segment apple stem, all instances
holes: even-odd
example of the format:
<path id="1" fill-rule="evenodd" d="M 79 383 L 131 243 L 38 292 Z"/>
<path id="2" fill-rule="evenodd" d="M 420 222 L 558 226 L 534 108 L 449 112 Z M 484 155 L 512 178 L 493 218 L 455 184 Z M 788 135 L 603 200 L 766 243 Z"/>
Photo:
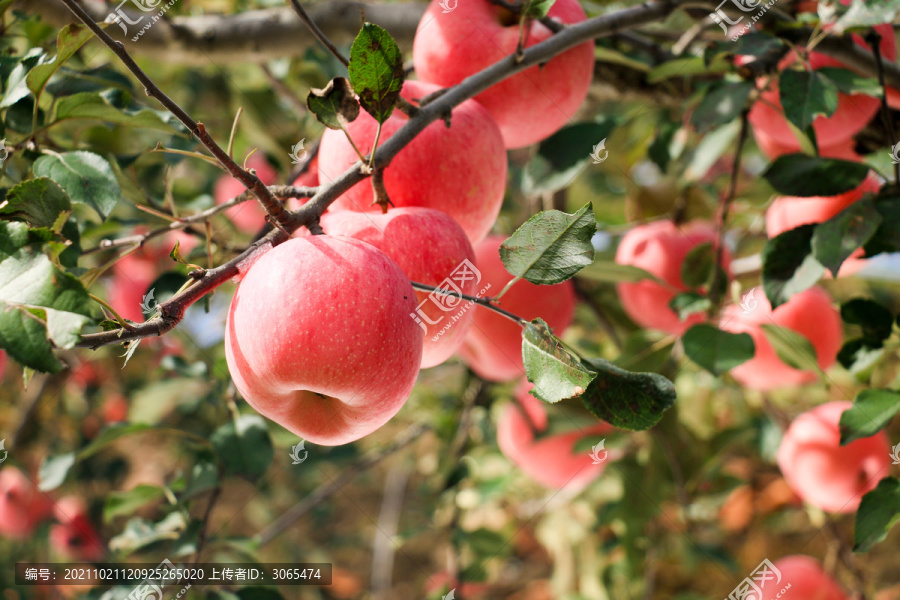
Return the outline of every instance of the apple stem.
<path id="1" fill-rule="evenodd" d="M 292 7 L 300 19 L 307 27 L 316 39 L 340 61 L 345 67 L 349 67 L 349 61 L 340 53 L 336 47 L 319 28 L 302 6 L 297 0 L 289 0 Z"/>

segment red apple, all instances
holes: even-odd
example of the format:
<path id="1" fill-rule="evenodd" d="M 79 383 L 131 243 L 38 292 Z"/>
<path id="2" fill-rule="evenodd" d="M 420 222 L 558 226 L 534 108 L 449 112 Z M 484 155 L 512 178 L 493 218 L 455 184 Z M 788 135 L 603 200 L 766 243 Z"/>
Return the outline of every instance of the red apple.
<path id="1" fill-rule="evenodd" d="M 799 142 L 794 141 L 793 143 L 785 145 L 778 143 L 775 138 L 768 134 L 762 129 L 753 127 L 752 131 L 757 144 L 761 151 L 769 158 L 773 160 L 781 155 L 801 152 Z M 823 146 L 818 146 L 818 155 L 822 157 L 835 158 L 860 162 L 863 160 L 854 150 L 854 144 L 852 140 L 844 140 L 834 146 L 827 147 Z"/>
<path id="2" fill-rule="evenodd" d="M 254 196 L 254 198 L 225 210 L 225 214 L 240 231 L 251 234 L 255 234 L 264 226 L 266 213 Z M 246 191 L 246 187 L 237 179 L 225 172 L 217 179 L 214 189 L 214 199 L 217 204 L 221 204 L 230 200 Z M 247 161 L 247 168 L 256 170 L 257 177 L 266 185 L 273 185 L 277 179 L 277 173 L 266 161 L 258 150 Z"/>
<path id="3" fill-rule="evenodd" d="M 74 497 L 66 497 L 59 500 L 54 507 L 54 514 L 58 522 L 50 528 L 50 544 L 54 551 L 68 559 L 87 562 L 101 560 L 106 552 L 106 546 L 101 536 L 92 522 L 83 502 L 79 499 Z"/>
<path id="4" fill-rule="evenodd" d="M 540 65 L 536 65 L 506 79 L 475 96 L 476 100 L 487 108 L 498 124 L 507 148 L 520 148 L 541 141 L 557 131 L 576 114 L 587 95 L 594 72 L 594 43 L 585 42 Z M 515 15 L 487 0 L 469 0 L 462 2 L 451 12 L 444 11 L 439 0 L 432 0 L 421 21 L 414 41 L 413 60 L 417 77 L 445 88 L 456 85 L 466 78 L 514 54 L 519 40 L 519 23 Z M 577 23 L 585 20 L 585 14 L 577 0 L 558 0 L 549 11 L 549 17 L 564 23 Z M 547 40 L 553 33 L 539 22 L 532 22 L 526 40 L 526 48 Z"/>
<path id="5" fill-rule="evenodd" d="M 794 295 L 784 304 L 773 310 L 761 290 L 755 290 L 754 297 L 757 306 L 748 312 L 737 305 L 730 305 L 723 310 L 721 317 L 721 328 L 735 333 L 747 333 L 754 339 L 755 353 L 753 358 L 731 370 L 731 375 L 746 388 L 765 391 L 780 387 L 797 386 L 814 381 L 817 377 L 815 372 L 795 369 L 783 362 L 767 339 L 761 325 L 768 324 L 791 330 L 808 338 L 816 351 L 818 365 L 823 371 L 835 363 L 837 353 L 842 345 L 842 325 L 839 313 L 832 305 L 830 296 L 822 288 L 814 287 Z"/>
<path id="6" fill-rule="evenodd" d="M 716 243 L 716 229 L 709 223 L 694 221 L 678 226 L 667 220 L 636 226 L 627 232 L 618 245 L 615 261 L 620 264 L 635 266 L 645 270 L 667 283 L 670 287 L 648 280 L 632 283 L 621 283 L 616 286 L 623 309 L 634 322 L 643 327 L 661 330 L 676 335 L 681 335 L 691 326 L 705 320 L 705 315 L 693 314 L 682 322 L 668 304 L 675 295 L 675 290 L 686 291 L 681 275 L 682 263 L 689 252 L 699 244 L 707 242 Z M 723 253 L 723 262 L 727 271 L 731 256 L 726 249 Z"/>
<path id="7" fill-rule="evenodd" d="M 6 353 L 0 348 L 0 380 L 1 382 L 4 376 L 7 363 L 8 362 Z"/>
<path id="8" fill-rule="evenodd" d="M 860 439 L 844 446 L 840 445 L 839 421 L 842 413 L 853 405 L 848 401 L 834 401 L 816 407 L 796 417 L 785 433 L 777 454 L 777 462 L 788 484 L 804 501 L 829 513 L 848 513 L 856 511 L 863 495 L 874 488 L 877 484 L 890 471 L 890 446 L 886 434 L 882 431 L 872 436 Z"/>
<path id="9" fill-rule="evenodd" d="M 834 579 L 822 569 L 818 561 L 811 557 L 803 555 L 790 555 L 777 560 L 773 564 L 781 576 L 780 582 L 773 578 L 763 582 L 761 600 L 848 600 L 848 597 Z M 787 586 L 791 586 L 786 591 L 782 592 Z"/>
<path id="10" fill-rule="evenodd" d="M 522 327 L 503 316 L 485 307 L 473 306 L 468 310 L 474 313 L 472 324 L 457 355 L 479 376 L 490 381 L 506 381 L 518 378 L 525 374 L 522 358 Z M 521 279 L 502 297 L 499 304 L 502 308 L 528 320 L 542 317 L 558 336 L 570 324 L 574 316 L 575 300 L 574 288 L 570 280 L 556 285 L 536 285 Z M 476 264 L 481 274 L 481 279 L 477 285 L 480 296 L 485 297 L 498 294 L 513 277 L 505 268 L 499 256 L 499 248 L 505 238 L 498 236 L 490 236 L 475 248 Z"/>
<path id="11" fill-rule="evenodd" d="M 506 185 L 507 159 L 499 130 L 488 112 L 475 101 L 469 99 L 453 110 L 450 129 L 441 121 L 430 124 L 398 154 L 384 172 L 385 187 L 394 207 L 419 206 L 443 210 L 460 224 L 474 246 L 485 237 L 495 221 L 501 206 Z M 333 180 L 359 160 L 343 132 L 328 129 L 322 137 L 319 154 L 319 180 L 326 182 Z M 343 209 L 365 212 L 380 211 L 374 204 L 371 182 L 367 180 L 356 185 L 332 204 L 332 210 Z M 363 111 L 346 129 L 363 155 L 371 152 L 377 127 L 376 120 Z M 435 85 L 408 80 L 403 87 L 403 97 L 411 101 L 421 98 L 438 89 Z M 383 126 L 380 143 L 386 140 L 408 121 L 407 117 L 396 109 Z"/>
<path id="12" fill-rule="evenodd" d="M 326 234 L 350 237 L 372 244 L 396 262 L 410 280 L 444 288 L 470 295 L 475 293 L 478 273 L 473 249 L 461 227 L 448 215 L 438 210 L 419 207 L 392 208 L 387 214 L 373 213 L 369 214 L 350 211 L 333 211 L 322 216 L 321 225 Z M 468 301 L 442 294 L 416 291 L 419 310 L 413 313 L 424 333 L 422 368 L 431 367 L 442 363 L 454 353 L 462 342 L 469 327 L 473 313 Z"/>
<path id="13" fill-rule="evenodd" d="M 306 171 L 297 177 L 294 181 L 292 185 L 296 187 L 316 187 L 319 185 L 318 166 L 318 153 L 310 162 L 307 166 Z"/>
<path id="14" fill-rule="evenodd" d="M 8 466 L 0 470 L 0 536 L 16 539 L 23 539 L 29 537 L 38 525 L 49 516 L 52 506 L 50 499 L 42 492 L 18 469 Z"/>
<path id="15" fill-rule="evenodd" d="M 569 432 L 548 436 L 535 440 L 535 431 L 540 432 L 547 429 L 548 419 L 543 403 L 529 393 L 533 385 L 524 380 L 517 388 L 515 394 L 517 402 L 504 407 L 497 425 L 497 441 L 501 452 L 531 478 L 548 488 L 559 489 L 564 488 L 581 489 L 602 473 L 606 466 L 606 459 L 596 464 L 589 452 L 574 453 L 573 448 L 578 441 L 589 436 L 599 435 L 612 431 L 612 426 L 602 422 L 585 429 L 574 429 Z M 603 460 L 608 456 L 601 451 L 599 455 Z"/>
<path id="16" fill-rule="evenodd" d="M 225 349 L 230 373 L 239 392 L 257 411 L 310 442 L 326 445 L 350 443 L 378 429 L 399 411 L 413 388 L 422 359 L 423 335 L 410 314 L 416 311 L 415 293 L 399 266 L 374 246 L 351 238 L 320 235 L 292 239 L 266 252 L 248 269 L 232 301 L 226 326 Z"/>
<path id="17" fill-rule="evenodd" d="M 102 412 L 104 423 L 109 424 L 123 422 L 127 420 L 129 406 L 125 397 L 121 394 L 117 393 L 113 393 L 106 398 L 102 406 Z"/>

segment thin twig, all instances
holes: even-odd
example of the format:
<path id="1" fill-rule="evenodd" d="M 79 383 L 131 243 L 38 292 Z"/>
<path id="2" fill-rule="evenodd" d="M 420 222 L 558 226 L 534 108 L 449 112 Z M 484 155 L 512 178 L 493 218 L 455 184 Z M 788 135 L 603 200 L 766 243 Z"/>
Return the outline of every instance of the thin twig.
<path id="1" fill-rule="evenodd" d="M 301 20 L 307 27 L 316 39 L 330 51 L 345 67 L 349 67 L 349 62 L 340 52 L 336 47 L 319 28 L 299 2 L 298 0 L 289 0 L 290 4 Z"/>
<path id="2" fill-rule="evenodd" d="M 411 283 L 413 288 L 425 291 L 436 292 L 446 295 L 463 299 L 487 308 L 494 311 L 523 326 L 528 325 L 529 321 L 501 308 L 495 304 L 492 298 L 486 297 L 483 298 L 459 293 L 449 290 L 413 281 Z"/>
<path id="3" fill-rule="evenodd" d="M 221 493 L 221 485 L 216 485 L 211 491 L 205 511 L 202 520 L 198 536 L 195 555 L 194 566 L 198 565 L 202 551 L 207 541 L 208 535 L 208 527 L 213 509 Z"/>
<path id="4" fill-rule="evenodd" d="M 894 128 L 887 101 L 887 89 L 885 83 L 884 65 L 880 50 L 881 35 L 873 28 L 866 36 L 866 40 L 872 48 L 877 68 L 878 81 L 882 88 L 881 101 L 881 116 L 889 139 L 888 145 L 893 146 L 900 141 L 896 139 Z M 900 163 L 893 161 L 894 177 L 895 183 L 900 183 Z"/>
<path id="5" fill-rule="evenodd" d="M 287 85 L 272 73 L 267 65 L 263 64 L 260 67 L 267 80 L 274 90 L 294 108 L 299 114 L 303 114 L 307 112 L 308 108 L 305 102 L 300 99 Z"/>

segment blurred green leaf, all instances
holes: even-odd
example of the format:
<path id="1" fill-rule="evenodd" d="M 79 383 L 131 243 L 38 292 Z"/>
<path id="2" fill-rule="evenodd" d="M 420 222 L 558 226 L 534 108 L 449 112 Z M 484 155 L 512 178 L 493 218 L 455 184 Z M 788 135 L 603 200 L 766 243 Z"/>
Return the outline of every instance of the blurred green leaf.
<path id="1" fill-rule="evenodd" d="M 769 323 L 761 324 L 763 332 L 775 351 L 780 360 L 792 368 L 819 373 L 820 369 L 818 365 L 816 350 L 808 338 L 793 330 L 788 328 Z"/>
<path id="2" fill-rule="evenodd" d="M 134 517 L 127 522 L 123 531 L 109 541 L 110 550 L 114 552 L 120 552 L 126 555 L 157 542 L 177 540 L 187 525 L 184 515 L 179 510 L 169 514 L 159 521 L 155 523 L 139 517 Z"/>
<path id="3" fill-rule="evenodd" d="M 684 321 L 688 317 L 693 314 L 706 312 L 712 306 L 709 297 L 690 291 L 677 294 L 670 300 L 669 307 L 678 315 L 680 320 Z"/>
<path id="4" fill-rule="evenodd" d="M 878 302 L 865 298 L 854 298 L 841 305 L 841 318 L 846 323 L 861 326 L 863 335 L 863 340 L 872 347 L 878 347 L 886 339 L 892 335 L 893 325 L 893 317 L 890 311 Z"/>
<path id="5" fill-rule="evenodd" d="M 41 465 L 39 472 L 39 479 L 38 488 L 43 492 L 51 491 L 59 487 L 65 480 L 68 475 L 69 471 L 76 461 L 76 457 L 74 452 L 70 452 L 57 455 L 47 456 Z"/>
<path id="6" fill-rule="evenodd" d="M 274 449 L 263 418 L 257 415 L 242 415 L 234 421 L 230 421 L 217 429 L 212 435 L 210 439 L 225 467 L 226 472 L 240 475 L 251 481 L 255 481 L 266 471 L 274 456 Z"/>
<path id="7" fill-rule="evenodd" d="M 864 389 L 859 392 L 854 400 L 853 406 L 842 413 L 839 424 L 841 436 L 839 445 L 844 446 L 856 440 L 874 435 L 888 425 L 893 418 L 900 410 L 900 392 L 887 389 Z"/>
<path id="8" fill-rule="evenodd" d="M 634 283 L 645 280 L 649 280 L 659 283 L 659 279 L 654 275 L 643 269 L 630 265 L 620 264 L 608 261 L 595 261 L 577 273 L 578 277 L 608 283 Z"/>
<path id="9" fill-rule="evenodd" d="M 812 125 L 814 119 L 819 116 L 829 117 L 833 115 L 838 106 L 838 88 L 833 82 L 816 71 L 807 71 L 787 70 L 780 73 L 779 80 L 780 99 L 786 118 L 800 129 L 805 130 Z"/>
<path id="10" fill-rule="evenodd" d="M 753 83 L 745 81 L 732 82 L 725 81 L 718 85 L 713 86 L 706 94 L 701 102 L 691 114 L 691 124 L 701 133 L 730 122 L 739 116 L 747 104 L 749 96 L 754 87 Z"/>
<path id="11" fill-rule="evenodd" d="M 885 539 L 888 530 L 900 520 L 900 480 L 894 477 L 884 477 L 874 489 L 863 496 L 856 514 L 854 533 L 854 545 L 853 552 L 867 552 L 876 544 Z"/>
<path id="12" fill-rule="evenodd" d="M 39 99 L 48 81 L 77 50 L 93 36 L 92 31 L 86 26 L 79 23 L 70 23 L 60 30 L 57 39 L 57 55 L 52 61 L 36 66 L 27 74 L 26 81 L 29 88 L 35 97 Z"/>
<path id="13" fill-rule="evenodd" d="M 838 271 L 845 260 L 872 237 L 882 222 L 881 214 L 874 208 L 872 198 L 865 198 L 853 203 L 838 214 L 816 227 L 811 240 L 812 252 L 817 261 L 830 270 L 833 275 L 837 275 Z"/>
<path id="14" fill-rule="evenodd" d="M 746 333 L 734 333 L 721 330 L 714 326 L 704 323 L 692 326 L 684 335 L 682 339 L 685 353 L 691 360 L 714 375 L 718 376 L 753 358 L 755 351 L 755 345 L 752 337 Z"/>
<path id="15" fill-rule="evenodd" d="M 605 159 L 608 151 L 603 147 L 606 140 L 618 124 L 617 119 L 609 118 L 601 122 L 583 122 L 567 125 L 540 143 L 537 152 L 524 168 L 522 186 L 525 194 L 532 195 L 556 191 L 567 187 L 586 166 L 592 161 L 592 155 L 598 157 L 593 160 Z"/>
<path id="16" fill-rule="evenodd" d="M 876 78 L 866 77 L 857 74 L 845 68 L 835 67 L 823 67 L 815 71 L 829 80 L 837 87 L 839 91 L 845 94 L 864 94 L 876 97 L 881 96 L 881 86 Z"/>
<path id="17" fill-rule="evenodd" d="M 683 283 L 688 287 L 697 288 L 702 286 L 710 279 L 715 262 L 716 256 L 715 250 L 711 242 L 703 242 L 693 247 L 684 258 L 681 267 L 681 278 Z"/>
<path id="18" fill-rule="evenodd" d="M 812 254 L 811 244 L 816 225 L 808 224 L 782 233 L 768 240 L 761 254 L 763 264 L 762 271 L 763 287 L 772 307 L 776 308 L 788 301 L 790 297 L 813 286 L 825 272 L 825 267 L 818 262 Z"/>
<path id="19" fill-rule="evenodd" d="M 869 173 L 869 167 L 863 163 L 831 158 L 825 158 L 803 154 L 786 154 L 778 157 L 762 175 L 778 193 L 790 196 L 804 197 L 835 196 L 852 190 L 860 185 Z"/>
<path id="20" fill-rule="evenodd" d="M 535 19 L 540 19 L 546 17 L 557 0 L 525 0 L 523 11 L 522 11 L 525 16 Z"/>
<path id="21" fill-rule="evenodd" d="M 108 523 L 118 516 L 129 515 L 144 505 L 164 497 L 165 489 L 160 486 L 141 484 L 127 491 L 112 491 L 107 495 L 103 511 L 103 522 Z"/>

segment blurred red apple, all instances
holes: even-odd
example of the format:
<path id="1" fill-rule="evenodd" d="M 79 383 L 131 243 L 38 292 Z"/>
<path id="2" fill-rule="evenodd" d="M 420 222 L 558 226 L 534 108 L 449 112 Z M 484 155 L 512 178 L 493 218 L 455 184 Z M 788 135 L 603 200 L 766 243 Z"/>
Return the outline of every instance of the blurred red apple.
<path id="1" fill-rule="evenodd" d="M 479 376 L 490 381 L 506 381 L 518 378 L 525 374 L 522 358 L 522 326 L 485 307 L 473 306 L 468 311 L 474 313 L 472 324 L 457 355 Z M 572 282 L 568 281 L 555 285 L 536 285 L 521 279 L 500 299 L 499 306 L 529 321 L 539 317 L 545 320 L 556 335 L 560 335 L 571 322 L 574 316 L 575 294 Z M 498 294 L 513 277 L 505 268 L 499 256 L 499 248 L 505 238 L 498 236 L 490 236 L 475 248 L 476 265 L 481 274 L 481 279 L 476 286 L 484 298 Z"/>
<path id="2" fill-rule="evenodd" d="M 16 539 L 23 539 L 30 536 L 39 523 L 49 516 L 52 506 L 50 499 L 42 492 L 19 470 L 13 467 L 8 466 L 0 470 L 0 536 Z"/>
<path id="3" fill-rule="evenodd" d="M 818 561 L 811 557 L 803 555 L 790 555 L 777 560 L 773 563 L 775 568 L 781 573 L 781 580 L 769 579 L 762 588 L 763 592 L 760 600 L 788 600 L 792 598 L 799 600 L 848 600 L 848 597 L 834 579 L 822 569 Z M 785 593 L 781 593 L 787 585 L 791 586 Z"/>
<path id="4" fill-rule="evenodd" d="M 58 522 L 50 528 L 50 546 L 55 552 L 68 559 L 87 562 L 101 560 L 106 552 L 106 545 L 94 525 L 83 503 L 79 498 L 71 497 L 66 497 L 59 500 L 54 507 L 54 515 Z"/>
<path id="5" fill-rule="evenodd" d="M 825 197 L 796 197 L 782 196 L 776 197 L 766 212 L 766 233 L 770 239 L 782 233 L 805 224 L 822 223 L 832 218 L 852 204 L 862 198 L 864 194 L 877 192 L 882 187 L 875 175 L 869 175 L 860 186 L 846 193 Z"/>
<path id="6" fill-rule="evenodd" d="M 255 197 L 225 210 L 225 214 L 239 230 L 249 234 L 256 234 L 265 224 L 265 211 Z M 217 179 L 214 189 L 214 199 L 217 204 L 222 204 L 236 197 L 246 191 L 246 187 L 237 179 L 225 172 Z M 247 161 L 247 169 L 256 169 L 256 175 L 264 185 L 272 185 L 276 183 L 277 173 L 267 162 L 258 150 Z"/>
<path id="7" fill-rule="evenodd" d="M 129 406 L 127 400 L 122 394 L 117 393 L 113 393 L 108 395 L 103 404 L 102 409 L 103 420 L 107 424 L 123 422 L 127 420 Z"/>

